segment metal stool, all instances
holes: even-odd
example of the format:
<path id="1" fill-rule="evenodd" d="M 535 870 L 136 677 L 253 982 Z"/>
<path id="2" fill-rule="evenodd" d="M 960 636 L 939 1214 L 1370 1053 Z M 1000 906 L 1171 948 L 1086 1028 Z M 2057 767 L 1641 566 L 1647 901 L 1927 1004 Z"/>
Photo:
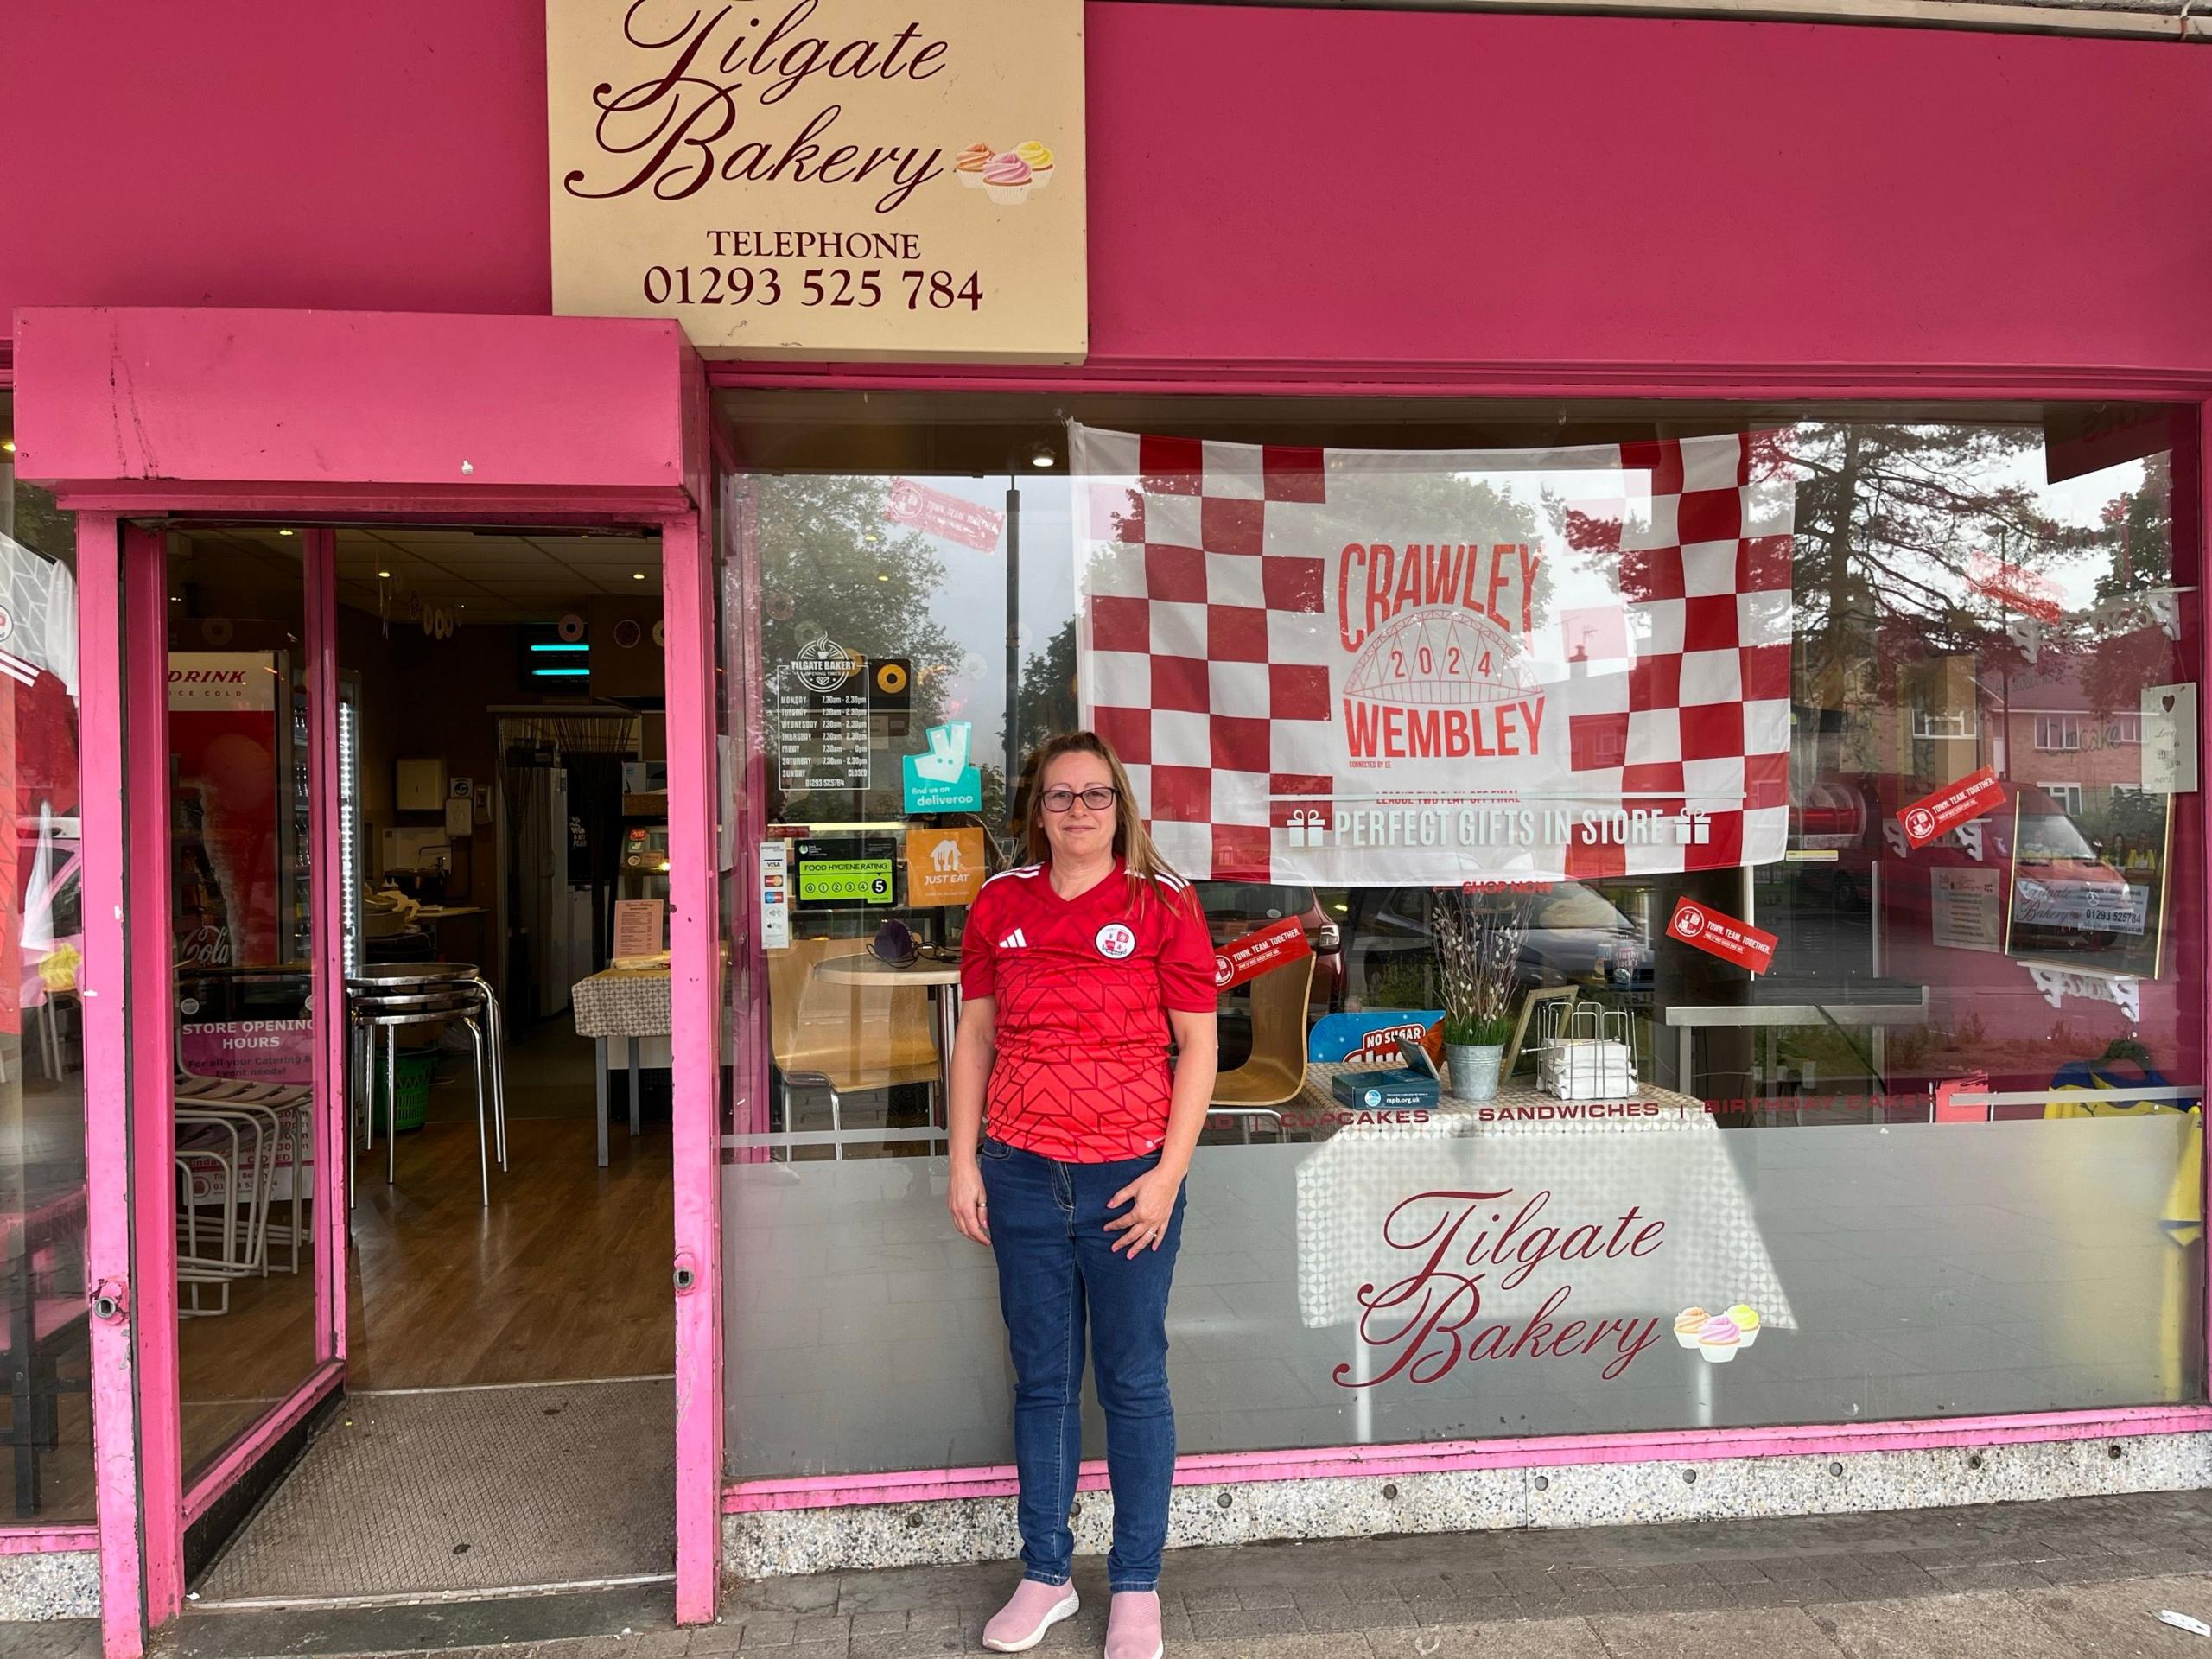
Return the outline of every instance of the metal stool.
<path id="1" fill-rule="evenodd" d="M 397 1033 L 401 1027 L 457 1020 L 469 1030 L 474 1052 L 479 1127 L 481 1202 L 489 1206 L 488 1173 L 494 1151 L 503 1172 L 507 1166 L 503 1072 L 499 1049 L 499 1023 L 497 1001 L 473 963 L 376 964 L 347 981 L 352 1038 L 357 1047 L 365 1034 L 367 1059 L 361 1065 L 368 1147 L 373 1150 L 376 1105 L 369 1084 L 378 1032 L 385 1033 L 388 1184 L 396 1179 L 396 1135 Z M 486 1039 L 490 1047 L 491 1087 L 486 1090 Z"/>
<path id="2" fill-rule="evenodd" d="M 370 964 L 348 979 L 349 995 L 378 997 L 392 993 L 429 994 L 461 986 L 472 989 L 480 1004 L 484 1020 L 484 1046 L 487 1051 L 496 1160 L 504 1173 L 509 1166 L 504 1081 L 504 1037 L 502 1012 L 497 997 L 474 963 L 419 962 Z M 368 1146 L 373 1150 L 373 1120 L 370 1121 Z"/>

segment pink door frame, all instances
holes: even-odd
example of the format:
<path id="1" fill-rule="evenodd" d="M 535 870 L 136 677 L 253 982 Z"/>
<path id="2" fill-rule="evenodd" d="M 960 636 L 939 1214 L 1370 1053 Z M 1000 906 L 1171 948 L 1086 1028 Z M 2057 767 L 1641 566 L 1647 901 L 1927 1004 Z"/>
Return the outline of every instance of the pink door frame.
<path id="1" fill-rule="evenodd" d="M 169 952 L 128 949 L 137 918 L 167 918 L 166 596 L 159 535 L 121 520 L 207 513 L 325 525 L 361 518 L 652 526 L 662 537 L 671 761 L 671 941 L 675 1026 L 673 1306 L 677 1322 L 677 1614 L 686 1624 L 711 1621 L 718 1596 L 722 1399 L 720 1339 L 720 933 L 715 895 L 715 767 L 705 391 L 698 361 L 673 325 L 615 320 L 322 313 L 50 309 L 17 314 L 17 468 L 79 515 L 88 1045 L 130 1064 L 96 1070 L 86 1093 L 92 1169 L 87 1274 L 124 1287 L 122 1316 L 94 1325 L 95 1427 L 105 1649 L 130 1659 L 181 1608 L 183 1528 L 342 1379 L 345 1356 L 343 1106 L 344 1030 L 324 1029 L 315 1067 L 333 1107 L 318 1123 L 321 1326 L 316 1372 L 184 1493 L 178 1459 L 174 1224 L 168 1214 Z M 308 667 L 318 710 L 309 755 L 318 849 L 336 834 L 335 671 L 329 531 L 312 530 Z M 340 949 L 327 855 L 317 861 L 317 1005 L 340 1007 Z"/>
<path id="2" fill-rule="evenodd" d="M 711 562 L 696 512 L 658 518 L 663 555 L 671 803 L 672 1010 L 674 1025 L 677 1447 L 677 1615 L 683 1623 L 711 1623 L 718 1596 L 721 1427 L 720 1224 L 720 931 L 715 892 L 716 752 L 712 699 Z M 148 1207 L 169 1203 L 165 1179 L 139 1187 L 134 1286 L 167 1286 L 162 1313 L 135 1290 L 129 1321 L 136 1332 L 136 1409 L 131 1408 L 131 1351 L 94 1355 L 101 1421 L 122 1436 L 134 1416 L 142 1459 L 99 1457 L 104 1617 L 109 1655 L 136 1659 L 148 1634 L 182 1610 L 182 1531 L 344 1381 L 346 1350 L 345 1026 L 334 1020 L 317 1029 L 317 1086 L 327 1105 L 316 1117 L 318 1365 L 287 1398 L 250 1427 L 182 1491 L 176 1355 L 174 1226 Z M 308 531 L 308 690 L 311 715 L 310 778 L 316 849 L 316 1007 L 342 1007 L 342 941 L 324 873 L 336 869 L 335 632 L 329 562 L 335 537 L 324 529 Z M 137 1048 L 130 1090 L 130 1143 L 167 1148 L 158 1128 L 168 1111 L 170 998 L 166 952 L 139 950 L 131 999 Z M 93 766 L 86 757 L 85 836 L 88 877 L 101 849 L 119 866 L 122 835 L 145 836 L 137 844 L 167 849 L 166 728 L 140 719 L 128 745 L 134 786 L 126 812 L 95 815 Z M 158 532 L 132 530 L 124 537 L 129 617 L 165 621 L 166 595 Z M 130 861 L 130 916 L 168 914 L 166 857 Z M 167 649 L 156 632 L 156 652 L 132 650 L 127 707 L 140 709 L 150 679 L 157 709 L 166 709 Z M 89 591 L 82 667 L 87 700 L 123 663 L 97 660 Z M 255 499 L 200 496 L 197 512 L 251 512 Z M 535 505 L 563 522 L 607 522 L 548 500 Z M 87 1101 L 99 1137 L 115 1136 L 112 1112 Z M 405 513 L 402 502 L 388 499 L 335 512 Z M 89 514 L 80 524 L 80 549 L 98 546 L 85 527 L 114 519 Z"/>

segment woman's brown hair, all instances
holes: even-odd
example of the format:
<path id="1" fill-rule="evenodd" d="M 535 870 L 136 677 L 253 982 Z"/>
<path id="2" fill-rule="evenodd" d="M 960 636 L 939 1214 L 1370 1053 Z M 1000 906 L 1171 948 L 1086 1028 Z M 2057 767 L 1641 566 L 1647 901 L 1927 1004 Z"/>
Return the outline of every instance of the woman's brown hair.
<path id="1" fill-rule="evenodd" d="M 1116 793 L 1114 854 L 1123 861 L 1133 894 L 1140 899 L 1150 892 L 1154 879 L 1163 877 L 1182 886 L 1183 880 L 1160 853 L 1140 818 L 1127 772 L 1108 741 L 1088 729 L 1054 736 L 1033 752 L 1023 769 L 1024 833 L 1027 861 L 1049 866 L 1052 853 L 1045 829 L 1042 801 L 1046 772 L 1054 760 L 1074 753 L 1091 754 L 1104 762 Z"/>

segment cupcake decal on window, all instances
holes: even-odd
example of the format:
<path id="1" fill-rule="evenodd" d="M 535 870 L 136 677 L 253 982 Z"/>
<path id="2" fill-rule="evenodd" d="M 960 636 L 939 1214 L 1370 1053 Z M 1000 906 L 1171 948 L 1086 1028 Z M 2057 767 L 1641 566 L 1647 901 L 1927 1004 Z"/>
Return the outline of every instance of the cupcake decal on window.
<path id="1" fill-rule="evenodd" d="M 1754 1346 L 1761 1328 L 1761 1317 L 1755 1308 L 1739 1301 L 1717 1315 L 1697 1305 L 1683 1309 L 1675 1320 L 1675 1332 L 1679 1346 L 1697 1351 L 1707 1363 L 1731 1363 L 1739 1351 Z"/>

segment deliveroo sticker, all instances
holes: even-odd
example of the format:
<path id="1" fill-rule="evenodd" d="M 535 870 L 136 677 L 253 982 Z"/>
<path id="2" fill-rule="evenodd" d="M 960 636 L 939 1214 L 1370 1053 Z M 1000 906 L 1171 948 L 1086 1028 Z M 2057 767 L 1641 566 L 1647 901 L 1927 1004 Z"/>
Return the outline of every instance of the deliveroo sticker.
<path id="1" fill-rule="evenodd" d="M 981 811 L 982 804 L 980 770 L 969 762 L 972 723 L 959 721 L 929 728 L 926 735 L 931 747 L 927 754 L 902 756 L 902 768 L 905 810 L 910 814 Z"/>

